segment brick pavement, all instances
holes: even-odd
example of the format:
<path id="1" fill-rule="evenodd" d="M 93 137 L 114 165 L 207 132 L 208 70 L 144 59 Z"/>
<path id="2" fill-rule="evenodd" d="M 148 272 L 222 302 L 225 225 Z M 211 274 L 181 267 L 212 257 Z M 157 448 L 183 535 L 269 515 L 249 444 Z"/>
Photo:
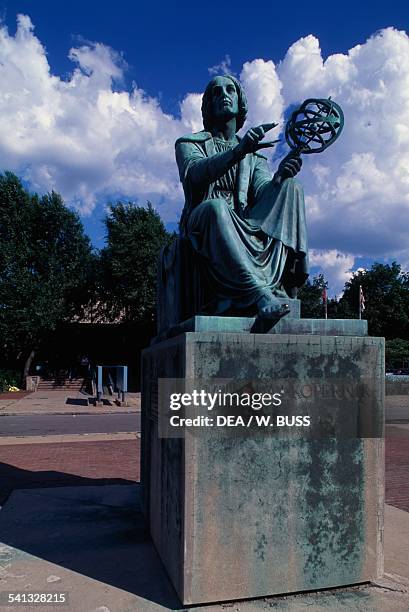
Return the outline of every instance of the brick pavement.
<path id="1" fill-rule="evenodd" d="M 85 486 L 99 484 L 130 484 L 139 481 L 140 463 L 140 439 L 123 440 L 67 442 L 36 444 L 4 445 L 0 446 L 0 505 L 5 501 L 13 489 L 31 488 L 57 486 Z"/>
<path id="2" fill-rule="evenodd" d="M 409 513 L 409 427 L 400 426 L 387 426 L 386 430 L 385 451 L 386 475 L 386 503 L 387 503 Z"/>
<path id="3" fill-rule="evenodd" d="M 12 400 L 16 402 L 31 394 L 33 392 L 29 391 L 20 391 L 16 392 L 1 392 L 0 395 L 0 402 L 3 400 Z"/>
<path id="4" fill-rule="evenodd" d="M 139 481 L 140 467 L 140 439 L 127 440 L 87 441 L 81 436 L 82 440 L 74 442 L 53 442 L 0 445 L 0 503 L 8 496 L 12 489 L 52 486 L 67 486 L 93 484 L 108 484 L 121 483 L 126 484 Z M 386 502 L 409 513 L 409 426 L 388 426 L 385 445 L 386 467 Z"/>

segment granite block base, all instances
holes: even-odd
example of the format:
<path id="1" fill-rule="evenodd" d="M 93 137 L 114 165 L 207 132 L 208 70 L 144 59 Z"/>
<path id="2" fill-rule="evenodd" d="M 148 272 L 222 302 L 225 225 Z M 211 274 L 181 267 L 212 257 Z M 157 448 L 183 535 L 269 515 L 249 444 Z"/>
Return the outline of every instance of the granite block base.
<path id="1" fill-rule="evenodd" d="M 364 336 L 228 333 L 195 331 L 182 334 L 144 350 L 142 372 L 142 481 L 144 493 L 144 509 L 153 541 L 176 591 L 184 605 L 251 598 L 360 583 L 378 578 L 383 572 L 384 449 L 382 438 L 349 437 L 316 439 L 245 435 L 238 438 L 203 436 L 186 433 L 185 438 L 167 439 L 158 436 L 158 378 L 198 379 L 249 378 L 276 379 L 288 375 L 301 382 L 312 377 L 331 384 L 342 379 L 371 385 L 373 418 L 384 418 L 384 362 L 383 339 Z M 352 404 L 346 398 L 339 414 L 340 427 Z M 326 411 L 325 399 L 318 399 Z"/>

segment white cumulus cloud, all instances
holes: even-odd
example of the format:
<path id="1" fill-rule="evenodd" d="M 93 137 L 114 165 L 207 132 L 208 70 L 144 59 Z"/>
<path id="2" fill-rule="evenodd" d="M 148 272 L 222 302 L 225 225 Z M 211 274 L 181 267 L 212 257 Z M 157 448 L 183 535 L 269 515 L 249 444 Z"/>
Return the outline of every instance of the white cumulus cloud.
<path id="1" fill-rule="evenodd" d="M 354 255 L 347 254 L 340 252 L 335 249 L 327 250 L 323 250 L 311 249 L 309 254 L 311 266 L 318 268 L 318 271 L 323 273 L 329 285 L 329 291 L 330 295 L 336 295 L 340 293 L 345 284 L 350 278 L 353 272 L 353 268 L 355 260 Z"/>
<path id="2" fill-rule="evenodd" d="M 210 75 L 230 74 L 232 74 L 231 69 L 231 59 L 230 57 L 227 53 L 224 58 L 220 63 L 215 65 L 208 68 L 208 71 Z"/>
<path id="3" fill-rule="evenodd" d="M 89 43 L 70 50 L 69 57 L 76 65 L 69 79 L 65 80 L 51 74 L 44 47 L 34 34 L 32 23 L 28 17 L 19 15 L 16 36 L 10 36 L 4 26 L 0 30 L 0 167 L 20 172 L 35 190 L 45 191 L 55 189 L 61 192 L 67 201 L 74 204 L 84 213 L 91 213 L 97 200 L 109 194 L 116 194 L 131 198 L 165 198 L 168 202 L 168 217 L 176 201 L 180 206 L 181 192 L 174 160 L 174 140 L 193 124 L 187 100 L 185 117 L 180 120 L 164 113 L 157 101 L 135 86 L 131 91 L 114 90 L 113 85 L 123 79 L 124 61 L 115 51 L 101 44 Z"/>
<path id="4" fill-rule="evenodd" d="M 243 85 L 247 95 L 249 109 L 246 127 L 272 122 L 279 123 L 283 120 L 284 102 L 281 92 L 282 85 L 277 75 L 275 64 L 271 61 L 266 61 L 261 59 L 257 59 L 250 62 L 246 62 L 243 66 L 240 76 L 240 80 Z"/>
<path id="5" fill-rule="evenodd" d="M 347 256 L 353 254 L 374 259 L 386 257 L 401 257 L 408 259 L 409 251 L 406 246 L 409 227 L 409 38 L 407 33 L 388 28 L 377 33 L 364 43 L 354 47 L 346 54 L 335 54 L 323 60 L 317 38 L 310 36 L 299 40 L 290 47 L 284 59 L 277 68 L 286 105 L 298 103 L 308 97 L 332 97 L 342 106 L 345 116 L 345 128 L 338 141 L 321 155 L 304 156 L 304 170 L 300 176 L 307 194 L 307 210 L 311 247 L 333 253 L 334 248 Z M 339 280 L 344 273 L 344 260 L 339 259 Z M 336 277 L 326 261 L 326 271 Z"/>

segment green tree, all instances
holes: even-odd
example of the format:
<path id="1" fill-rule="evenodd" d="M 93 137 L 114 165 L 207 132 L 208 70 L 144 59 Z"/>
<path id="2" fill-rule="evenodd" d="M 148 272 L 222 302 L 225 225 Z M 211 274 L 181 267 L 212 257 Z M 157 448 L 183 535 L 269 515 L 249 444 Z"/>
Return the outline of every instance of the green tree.
<path id="1" fill-rule="evenodd" d="M 109 319 L 124 322 L 152 322 L 154 318 L 156 298 L 156 287 L 158 256 L 161 248 L 173 239 L 173 235 L 167 232 L 159 215 L 148 201 L 147 207 L 140 207 L 133 204 L 119 202 L 110 206 L 105 221 L 107 246 L 101 251 L 101 263 L 103 276 L 101 302 Z"/>
<path id="2" fill-rule="evenodd" d="M 398 339 L 388 340 L 386 342 L 386 368 L 388 369 L 409 368 L 409 340 L 397 338 Z"/>
<path id="3" fill-rule="evenodd" d="M 399 338 L 409 338 L 409 275 L 401 270 L 401 266 L 394 261 L 391 265 L 378 263 L 374 263 L 370 270 L 363 270 L 354 274 L 350 281 L 345 284 L 344 294 L 340 300 L 340 309 L 354 318 L 358 317 L 359 289 L 361 285 L 365 298 L 365 308 L 361 317 L 368 319 L 368 330 L 370 335 L 377 336 L 384 336 L 388 339 Z"/>
<path id="4" fill-rule="evenodd" d="M 324 307 L 322 298 L 323 290 L 327 288 L 328 284 L 325 279 L 322 273 L 312 279 L 312 281 L 308 280 L 303 287 L 300 288 L 297 293 L 297 298 L 301 299 L 301 316 L 304 318 L 324 318 Z"/>
<path id="5" fill-rule="evenodd" d="M 21 365 L 24 375 L 28 372 L 31 362 L 42 339 L 62 322 L 71 320 L 75 315 L 81 314 L 83 305 L 88 301 L 88 276 L 92 261 L 92 251 L 89 240 L 84 234 L 83 227 L 77 214 L 65 207 L 59 194 L 53 192 L 40 198 L 24 189 L 20 181 L 14 174 L 7 172 L 0 176 L 0 344 L 3 354 L 3 360 Z"/>

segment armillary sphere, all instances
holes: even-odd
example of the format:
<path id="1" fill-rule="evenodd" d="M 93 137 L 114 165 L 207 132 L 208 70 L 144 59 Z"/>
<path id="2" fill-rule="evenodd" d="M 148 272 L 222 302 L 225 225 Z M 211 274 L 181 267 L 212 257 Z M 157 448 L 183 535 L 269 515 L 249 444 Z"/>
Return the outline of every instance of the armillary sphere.
<path id="1" fill-rule="evenodd" d="M 285 133 L 285 137 L 288 144 L 295 152 L 307 154 L 322 152 L 329 146 L 334 143 L 342 131 L 344 124 L 344 115 L 341 107 L 330 98 L 326 99 L 319 99 L 311 98 L 304 101 L 300 107 L 292 113 L 291 117 L 286 125 Z"/>

